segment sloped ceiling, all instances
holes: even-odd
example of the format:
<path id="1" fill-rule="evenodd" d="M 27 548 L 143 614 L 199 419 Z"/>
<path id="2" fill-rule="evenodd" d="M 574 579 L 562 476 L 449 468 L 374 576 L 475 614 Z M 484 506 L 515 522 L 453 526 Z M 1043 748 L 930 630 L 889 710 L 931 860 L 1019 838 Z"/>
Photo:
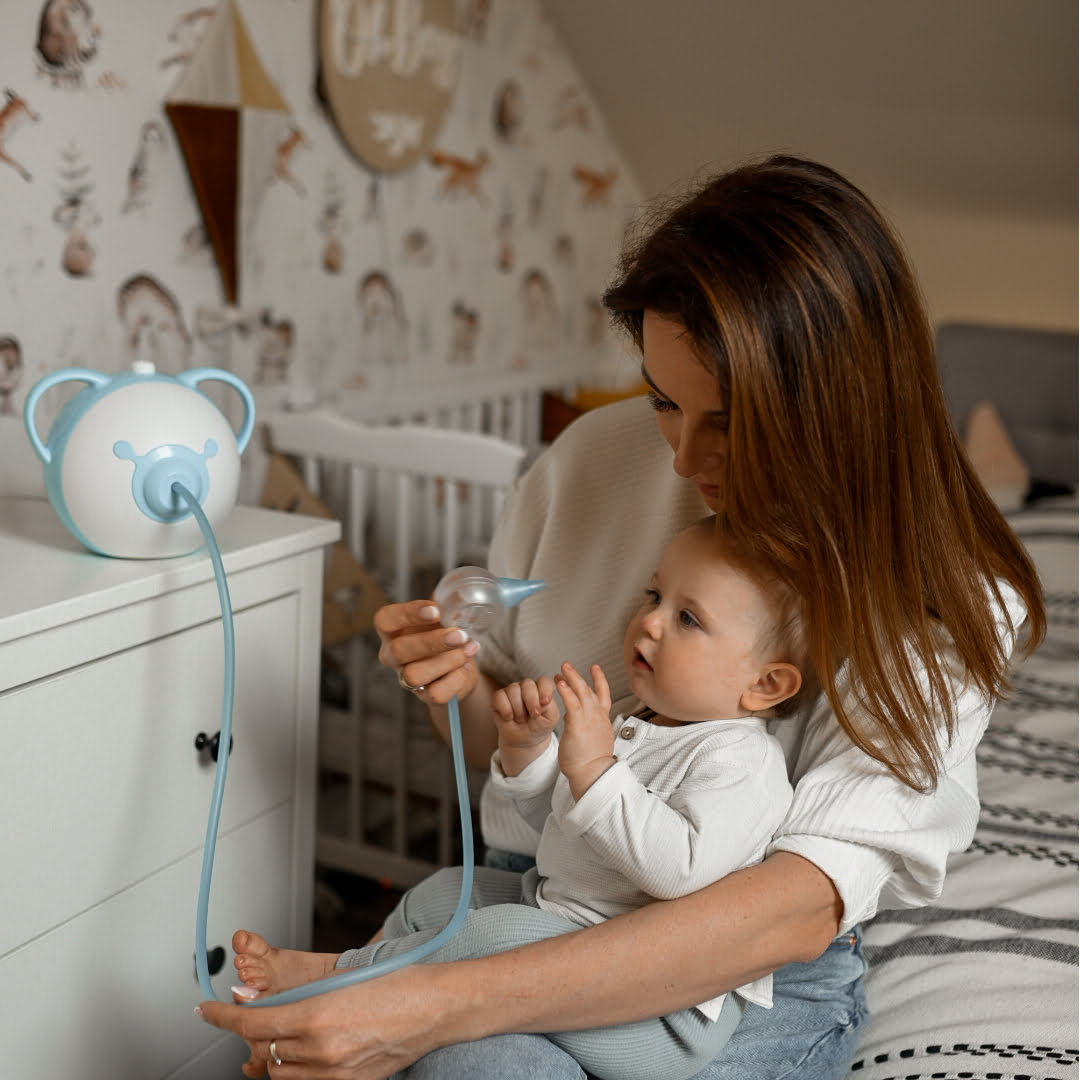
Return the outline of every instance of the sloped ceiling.
<path id="1" fill-rule="evenodd" d="M 776 149 L 802 153 L 832 164 L 880 199 L 939 210 L 1075 220 L 1077 209 L 1077 5 L 1074 0 L 541 0 L 552 23 L 594 95 L 612 134 L 648 197 L 694 174 Z"/>

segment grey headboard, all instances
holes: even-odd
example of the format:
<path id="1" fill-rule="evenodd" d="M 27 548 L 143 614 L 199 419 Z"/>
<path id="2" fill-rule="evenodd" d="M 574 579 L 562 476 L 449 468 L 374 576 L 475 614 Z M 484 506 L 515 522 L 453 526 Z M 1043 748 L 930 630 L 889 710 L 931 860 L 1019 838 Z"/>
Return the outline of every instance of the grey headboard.
<path id="1" fill-rule="evenodd" d="M 947 322 L 937 329 L 937 357 L 946 399 L 955 422 L 962 435 L 971 407 L 985 400 L 994 404 L 1020 456 L 1027 465 L 1033 481 L 1076 486 L 1078 477 L 1078 337 L 1076 333 Z"/>

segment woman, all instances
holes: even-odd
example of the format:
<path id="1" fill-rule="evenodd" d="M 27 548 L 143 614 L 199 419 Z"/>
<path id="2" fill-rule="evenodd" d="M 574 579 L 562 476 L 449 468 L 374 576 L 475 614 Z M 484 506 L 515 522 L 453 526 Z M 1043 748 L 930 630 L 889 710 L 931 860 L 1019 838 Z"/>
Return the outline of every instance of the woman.
<path id="1" fill-rule="evenodd" d="M 1009 656 L 1026 615 L 1028 650 L 1042 638 L 1044 618 L 1038 580 L 1021 546 L 973 474 L 946 415 L 925 310 L 900 246 L 867 198 L 830 168 L 781 156 L 719 176 L 660 217 L 628 251 L 605 303 L 641 349 L 650 395 L 591 413 L 574 423 L 524 478 L 507 504 L 490 561 L 499 574 L 547 579 L 548 588 L 517 608 L 498 636 L 478 644 L 433 623 L 438 614 L 426 600 L 388 606 L 377 615 L 381 659 L 442 718 L 450 696 L 459 696 L 472 762 L 483 763 L 495 744 L 489 704 L 497 686 L 570 660 L 616 669 L 618 630 L 637 602 L 659 549 L 707 505 L 805 601 L 812 662 L 823 692 L 803 716 L 778 729 L 796 796 L 765 860 L 685 898 L 652 904 L 594 927 L 482 960 L 412 968 L 293 1006 L 255 1009 L 205 1002 L 205 1018 L 246 1038 L 253 1052 L 248 1074 L 272 1076 L 374 1080 L 419 1061 L 408 1077 L 582 1076 L 575 1063 L 542 1039 L 499 1033 L 555 1031 L 630 1022 L 685 1007 L 774 972 L 774 1009 L 748 1005 L 736 1033 L 701 1078 L 844 1077 L 865 1015 L 858 925 L 881 906 L 921 906 L 939 896 L 947 855 L 969 843 L 978 815 L 973 754 L 995 699 L 1005 690 Z"/>

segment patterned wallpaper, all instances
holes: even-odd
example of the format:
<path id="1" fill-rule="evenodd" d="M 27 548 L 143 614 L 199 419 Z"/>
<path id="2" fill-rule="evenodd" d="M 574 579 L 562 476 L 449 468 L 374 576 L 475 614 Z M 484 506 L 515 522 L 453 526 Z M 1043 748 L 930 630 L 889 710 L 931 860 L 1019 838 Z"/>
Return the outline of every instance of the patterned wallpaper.
<path id="1" fill-rule="evenodd" d="M 609 380 L 624 368 L 598 302 L 620 239 L 641 195 L 578 74 L 535 0 L 458 0 L 463 47 L 461 72 L 449 111 L 431 150 L 405 173 L 377 176 L 349 154 L 319 102 L 316 90 L 316 0 L 238 0 L 255 49 L 291 111 L 293 128 L 277 149 L 250 245 L 242 252 L 238 303 L 225 307 L 219 276 L 164 101 L 186 67 L 215 8 L 185 0 L 5 0 L 0 51 L 0 425 L 16 424 L 27 389 L 48 370 L 78 365 L 113 372 L 144 358 L 169 372 L 205 364 L 228 367 L 256 389 L 261 399 L 330 399 L 341 386 L 378 394 L 417 383 L 474 378 L 505 371 L 554 369 Z M 46 431 L 57 408 L 46 394 L 38 410 L 38 430 Z M 389 18 L 403 0 L 383 0 Z"/>

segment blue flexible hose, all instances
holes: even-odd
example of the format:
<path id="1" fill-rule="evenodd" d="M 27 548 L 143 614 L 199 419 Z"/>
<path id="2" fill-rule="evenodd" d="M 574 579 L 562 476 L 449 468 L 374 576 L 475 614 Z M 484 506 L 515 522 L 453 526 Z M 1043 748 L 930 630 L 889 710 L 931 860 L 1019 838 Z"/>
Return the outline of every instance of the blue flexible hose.
<path id="1" fill-rule="evenodd" d="M 207 957 L 207 919 L 212 871 L 230 750 L 235 682 L 235 638 L 230 596 L 219 548 L 209 522 L 197 499 L 183 484 L 175 482 L 171 489 L 187 503 L 202 531 L 214 570 L 222 616 L 224 639 L 224 681 L 217 761 L 204 846 L 196 919 L 196 970 L 201 991 L 207 998 L 216 999 L 210 980 Z"/>
<path id="2" fill-rule="evenodd" d="M 462 880 L 458 901 L 450 920 L 436 936 L 407 952 L 379 961 L 368 967 L 356 968 L 268 996 L 258 998 L 247 1004 L 255 1006 L 285 1005 L 354 984 L 377 976 L 386 974 L 418 961 L 438 950 L 457 933 L 468 914 L 472 892 L 474 852 L 470 802 L 460 726 L 460 718 L 457 698 L 453 698 L 449 703 L 451 746 L 460 814 L 463 852 Z"/>
<path id="3" fill-rule="evenodd" d="M 204 845 L 196 918 L 196 970 L 201 991 L 207 1000 L 217 1000 L 210 979 L 207 957 L 207 918 L 212 873 L 229 757 L 235 684 L 235 639 L 231 602 L 220 552 L 210 524 L 196 498 L 182 483 L 172 484 L 173 491 L 188 504 L 202 532 L 214 570 L 221 609 L 224 635 L 224 681 L 219 748 Z M 246 1003 L 255 1006 L 284 1005 L 354 984 L 398 969 L 430 955 L 456 934 L 467 915 L 472 892 L 474 853 L 471 808 L 461 732 L 458 701 L 455 697 L 449 703 L 451 747 L 460 815 L 463 853 L 463 873 L 458 903 L 450 920 L 436 936 L 414 949 L 363 968 L 357 968 Z"/>

